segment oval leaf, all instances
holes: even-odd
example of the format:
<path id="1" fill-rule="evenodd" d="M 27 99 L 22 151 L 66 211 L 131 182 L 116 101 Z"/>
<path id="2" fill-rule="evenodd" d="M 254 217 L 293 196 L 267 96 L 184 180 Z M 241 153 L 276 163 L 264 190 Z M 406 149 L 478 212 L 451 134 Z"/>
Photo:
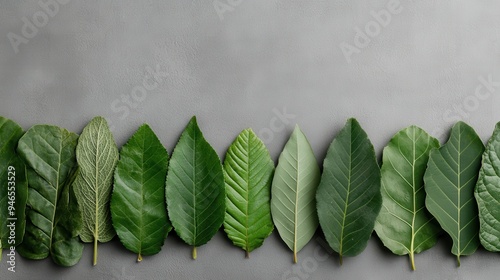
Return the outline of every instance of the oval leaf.
<path id="1" fill-rule="evenodd" d="M 316 211 L 316 200 L 315 198 L 316 190 L 320 180 L 320 170 L 312 149 L 306 137 L 297 125 L 280 156 L 275 172 L 272 184 L 271 213 L 275 225 L 282 239 L 293 252 L 293 261 L 297 263 L 297 254 L 310 240 L 313 236 L 318 226 L 318 219 Z"/>
<path id="2" fill-rule="evenodd" d="M 15 238 L 14 242 L 16 246 L 21 243 L 23 239 L 25 228 L 25 210 L 28 194 L 28 188 L 26 170 L 25 164 L 15 151 L 19 140 L 24 133 L 22 129 L 18 124 L 11 120 L 0 116 L 0 183 L 2 187 L 0 187 L 0 258 L 1 260 L 1 248 L 9 248 L 12 246 L 9 242 L 10 230 L 8 226 L 11 222 L 9 219 L 15 218 Z M 13 211 L 7 210 L 12 206 Z M 14 200 L 9 199 L 14 197 Z"/>
<path id="3" fill-rule="evenodd" d="M 481 244 L 488 250 L 494 252 L 500 252 L 500 210 L 500 185 L 500 121 L 496 126 L 492 136 L 488 142 L 486 149 L 482 157 L 482 166 L 480 170 L 477 184 L 475 190 L 475 197 L 478 203 L 480 227 L 479 236 Z"/>
<path id="4" fill-rule="evenodd" d="M 453 126 L 448 142 L 438 149 L 431 151 L 427 169 L 425 176 L 426 206 L 429 211 L 437 220 L 441 226 L 451 237 L 453 241 L 452 253 L 456 255 L 458 264 L 460 267 L 460 255 L 469 255 L 475 252 L 480 243 L 478 235 L 479 225 L 477 204 L 474 197 L 474 189 L 476 184 L 481 163 L 481 156 L 484 150 L 484 146 L 480 138 L 472 128 L 463 122 L 458 122 Z"/>
<path id="5" fill-rule="evenodd" d="M 425 172 L 431 149 L 440 147 L 438 140 L 430 136 L 423 130 L 415 126 L 411 126 L 397 133 L 383 150 L 383 162 L 381 167 L 382 207 L 375 225 L 375 231 L 386 247 L 396 254 L 401 255 L 409 254 L 412 269 L 415 270 L 414 254 L 428 249 L 434 246 L 441 230 L 432 216 L 425 208 L 425 194 L 423 177 Z"/>
<path id="6" fill-rule="evenodd" d="M 94 242 L 93 264 L 96 265 L 97 261 L 97 246 L 98 242 L 108 242 L 115 236 L 115 232 L 112 226 L 109 205 L 112 186 L 113 174 L 118 158 L 118 151 L 112 134 L 105 119 L 101 117 L 94 117 L 84 129 L 80 136 L 76 150 L 76 155 L 79 168 L 79 173 L 74 183 L 74 187 L 77 200 L 81 207 L 83 216 L 83 226 L 80 236 L 83 242 Z"/>
<path id="7" fill-rule="evenodd" d="M 55 126 L 45 125 L 36 125 L 27 131 L 25 135 L 19 140 L 18 151 L 28 166 L 28 179 L 29 183 L 26 233 L 23 242 L 18 250 L 21 255 L 30 259 L 43 259 L 51 255 L 55 263 L 64 266 L 72 266 L 80 260 L 83 250 L 83 244 L 79 241 L 78 234 L 82 224 L 82 218 L 71 186 L 77 166 L 75 152 L 78 136 L 64 129 Z"/>
<path id="8" fill-rule="evenodd" d="M 355 256 L 363 251 L 374 229 L 374 224 L 381 207 L 382 200 L 380 190 L 380 171 L 373 146 L 365 132 L 355 119 L 349 119 L 344 127 L 330 145 L 323 166 L 323 172 L 316 196 L 319 221 L 325 237 L 332 249 L 339 253 L 341 264 L 343 256 Z"/>
<path id="9" fill-rule="evenodd" d="M 165 199 L 165 184 L 168 161 L 168 153 L 149 126 L 144 123 L 121 149 L 119 161 L 115 170 L 114 179 L 114 185 L 110 205 L 113 225 L 122 244 L 129 250 L 139 255 L 137 261 L 142 261 L 142 255 L 151 255 L 159 252 L 171 227 L 167 217 Z"/>
<path id="10" fill-rule="evenodd" d="M 216 152 L 205 139 L 197 124 L 195 116 L 193 117 L 182 134 L 174 150 L 170 161 L 166 183 L 166 195 L 168 214 L 176 232 L 188 245 L 193 246 L 193 259 L 196 259 L 196 247 L 206 244 L 216 233 L 223 223 L 225 210 L 225 194 L 224 177 L 221 162 Z"/>
<path id="11" fill-rule="evenodd" d="M 267 149 L 264 144 L 251 129 L 246 129 L 240 133 L 227 151 L 224 163 L 226 194 L 226 211 L 224 223 L 225 232 L 235 245 L 245 250 L 247 255 L 256 248 L 260 247 L 263 243 L 265 238 L 269 236 L 274 228 L 271 217 L 269 201 L 272 177 L 274 170 L 274 164 Z"/>

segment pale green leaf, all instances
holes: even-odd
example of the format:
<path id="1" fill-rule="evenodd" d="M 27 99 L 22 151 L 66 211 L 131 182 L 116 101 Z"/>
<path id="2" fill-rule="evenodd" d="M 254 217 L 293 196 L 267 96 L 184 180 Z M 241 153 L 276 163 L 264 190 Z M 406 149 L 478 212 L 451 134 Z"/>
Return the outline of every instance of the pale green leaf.
<path id="1" fill-rule="evenodd" d="M 290 138 L 286 144 L 280 156 L 275 172 L 272 184 L 271 212 L 274 223 L 282 239 L 293 252 L 293 259 L 296 264 L 297 261 L 297 254 L 310 240 L 313 236 L 318 226 L 318 219 L 316 209 L 316 190 L 320 180 L 320 170 L 312 149 L 306 137 L 297 125 Z"/>

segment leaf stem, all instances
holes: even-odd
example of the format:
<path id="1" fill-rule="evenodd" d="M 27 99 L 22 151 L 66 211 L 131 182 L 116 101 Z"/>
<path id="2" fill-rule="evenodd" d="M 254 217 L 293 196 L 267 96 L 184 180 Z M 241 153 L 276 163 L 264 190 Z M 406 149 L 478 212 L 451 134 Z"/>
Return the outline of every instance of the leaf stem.
<path id="1" fill-rule="evenodd" d="M 97 256 L 98 258 L 97 247 L 98 243 L 97 243 L 98 241 L 95 237 L 94 240 L 94 245 L 93 260 L 93 265 L 95 266 L 97 263 Z"/>
<path id="2" fill-rule="evenodd" d="M 293 253 L 293 262 L 296 263 L 298 262 L 297 257 L 297 253 L 295 250 Z"/>
<path id="3" fill-rule="evenodd" d="M 250 256 L 250 252 L 249 251 L 245 251 L 245 258 L 247 258 L 247 260 Z"/>
<path id="4" fill-rule="evenodd" d="M 457 255 L 457 262 L 459 268 L 461 264 L 460 261 L 460 255 Z"/>
<path id="5" fill-rule="evenodd" d="M 192 256 L 193 260 L 196 260 L 197 258 L 197 248 L 194 246 L 192 250 Z"/>
<path id="6" fill-rule="evenodd" d="M 142 255 L 139 253 L 138 255 L 137 262 L 141 262 L 142 260 Z"/>
<path id="7" fill-rule="evenodd" d="M 412 271 L 415 271 L 416 269 L 414 259 L 414 252 L 410 252 L 409 256 L 410 258 L 411 267 Z"/>
<path id="8" fill-rule="evenodd" d="M 341 253 L 339 256 L 339 262 L 342 267 L 343 264 L 343 257 Z"/>

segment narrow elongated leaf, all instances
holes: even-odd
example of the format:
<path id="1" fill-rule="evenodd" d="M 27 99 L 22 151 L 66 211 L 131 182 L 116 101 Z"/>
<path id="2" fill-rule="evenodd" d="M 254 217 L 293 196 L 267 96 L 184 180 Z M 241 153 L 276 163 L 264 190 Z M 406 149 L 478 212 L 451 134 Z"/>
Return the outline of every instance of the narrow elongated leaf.
<path id="1" fill-rule="evenodd" d="M 425 193 L 423 176 L 425 172 L 431 149 L 439 147 L 438 140 L 430 136 L 423 130 L 415 126 L 411 126 L 398 132 L 390 141 L 383 151 L 383 162 L 381 167 L 382 207 L 375 225 L 375 231 L 384 244 L 388 248 L 395 254 L 402 255 L 409 254 L 412 269 L 415 270 L 414 255 L 430 248 L 436 244 L 441 229 L 435 220 L 425 208 Z"/>
<path id="2" fill-rule="evenodd" d="M 82 224 L 82 217 L 71 186 L 73 181 L 77 166 L 75 152 L 78 136 L 64 129 L 55 126 L 45 125 L 36 125 L 27 131 L 25 135 L 19 140 L 18 151 L 28 166 L 28 179 L 29 183 L 26 233 L 23 242 L 18 250 L 21 255 L 30 259 L 44 259 L 50 255 L 56 264 L 64 266 L 72 266 L 80 260 L 83 250 L 83 244 L 79 241 L 78 234 Z"/>
<path id="3" fill-rule="evenodd" d="M 479 229 L 478 207 L 474 197 L 474 189 L 476 184 L 481 163 L 481 156 L 484 150 L 484 146 L 480 138 L 472 128 L 463 122 L 458 122 L 453 127 L 448 142 L 438 149 L 431 151 L 427 169 L 425 176 L 426 206 L 429 211 L 437 220 L 441 226 L 451 237 L 453 241 L 452 253 L 456 255 L 458 264 L 460 267 L 460 255 L 469 255 L 475 252 L 480 243 L 478 235 Z"/>
<path id="4" fill-rule="evenodd" d="M 137 261 L 142 261 L 142 255 L 151 255 L 159 252 L 169 231 L 172 229 L 167 217 L 165 199 L 165 184 L 168 161 L 168 153 L 149 126 L 144 123 L 122 148 L 120 154 L 120 159 L 115 170 L 114 179 L 114 187 L 110 203 L 113 225 L 122 244 L 129 250 L 139 255 Z"/>
<path id="5" fill-rule="evenodd" d="M 226 211 L 224 223 L 224 228 L 229 237 L 235 245 L 245 250 L 247 255 L 256 248 L 260 247 L 263 243 L 265 238 L 269 236 L 274 228 L 271 217 L 270 208 L 270 192 L 272 177 L 274 170 L 274 164 L 267 149 L 264 144 L 251 129 L 243 130 L 229 148 L 226 154 L 224 165 L 226 188 Z"/>
<path id="6" fill-rule="evenodd" d="M 377 162 L 373 146 L 365 132 L 355 119 L 349 119 L 344 127 L 330 145 L 324 163 L 323 172 L 316 196 L 319 221 L 327 241 L 332 248 L 339 253 L 341 264 L 343 256 L 355 256 L 363 251 L 374 229 L 374 224 L 380 210 L 382 202 L 380 190 L 380 169 Z"/>
<path id="7" fill-rule="evenodd" d="M 76 150 L 76 156 L 79 167 L 79 173 L 74 182 L 74 187 L 77 201 L 81 207 L 83 216 L 83 226 L 80 237 L 83 242 L 94 242 L 94 247 L 93 264 L 97 265 L 97 246 L 98 242 L 108 242 L 115 236 L 115 232 L 112 226 L 109 205 L 112 186 L 113 174 L 118 158 L 118 150 L 112 134 L 105 119 L 101 117 L 94 117 L 84 129 L 80 136 Z"/>
<path id="8" fill-rule="evenodd" d="M 178 236 L 185 241 L 188 245 L 193 246 L 193 259 L 196 259 L 196 248 L 208 242 L 216 233 L 223 223 L 225 210 L 225 192 L 224 177 L 221 162 L 216 152 L 205 139 L 196 122 L 196 117 L 193 117 L 182 134 L 175 148 L 170 161 L 166 183 L 166 197 L 169 217 Z"/>
<path id="9" fill-rule="evenodd" d="M 313 236 L 318 226 L 318 219 L 316 209 L 316 190 L 320 180 L 320 170 L 312 149 L 306 137 L 297 125 L 280 156 L 275 172 L 272 184 L 271 212 L 274 223 L 282 239 L 293 252 L 293 261 L 297 263 L 297 254 L 310 240 Z"/>
<path id="10" fill-rule="evenodd" d="M 25 227 L 25 210 L 28 194 L 28 189 L 25 164 L 16 152 L 18 141 L 24 133 L 21 127 L 13 121 L 0 116 L 0 215 L 0 260 L 2 254 L 1 249 L 20 244 L 23 239 Z M 15 239 L 9 239 L 12 230 L 15 235 Z M 15 223 L 15 227 L 11 226 Z"/>
<path id="11" fill-rule="evenodd" d="M 494 132 L 487 145 L 482 157 L 482 166 L 480 170 L 477 184 L 475 190 L 475 197 L 478 203 L 480 227 L 479 235 L 480 241 L 484 248 L 493 252 L 500 252 L 500 162 L 500 122 L 496 124 Z"/>

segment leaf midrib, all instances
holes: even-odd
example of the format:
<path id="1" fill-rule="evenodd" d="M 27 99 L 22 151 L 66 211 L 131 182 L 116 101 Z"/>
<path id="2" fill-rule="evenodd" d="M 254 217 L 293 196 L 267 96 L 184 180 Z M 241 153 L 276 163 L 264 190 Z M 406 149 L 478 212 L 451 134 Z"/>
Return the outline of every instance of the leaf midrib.
<path id="1" fill-rule="evenodd" d="M 347 215 L 347 209 L 349 204 L 350 190 L 351 186 L 352 162 L 352 129 L 350 133 L 349 150 L 349 157 L 348 178 L 348 184 L 347 188 L 345 204 L 344 207 L 342 224 L 341 229 L 341 234 L 339 248 L 339 254 L 342 258 L 343 252 L 344 235 L 345 227 L 345 223 Z"/>

